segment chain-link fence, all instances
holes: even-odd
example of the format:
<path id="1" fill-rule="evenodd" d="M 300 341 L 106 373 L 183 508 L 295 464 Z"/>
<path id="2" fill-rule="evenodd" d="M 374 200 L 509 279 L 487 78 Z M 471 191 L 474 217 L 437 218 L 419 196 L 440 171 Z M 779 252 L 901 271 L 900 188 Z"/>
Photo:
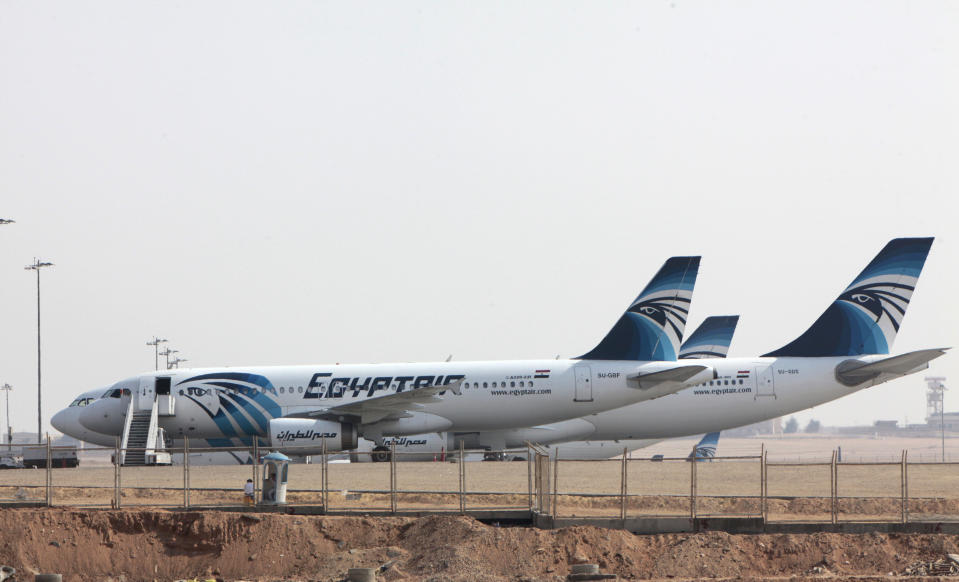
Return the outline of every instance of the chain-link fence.
<path id="1" fill-rule="evenodd" d="M 612 459 L 592 460 L 560 459 L 532 446 L 525 449 L 504 451 L 464 450 L 446 451 L 430 460 L 421 453 L 398 452 L 393 448 L 369 452 L 325 453 L 309 456 L 290 448 L 285 452 L 303 461 L 289 464 L 286 506 L 311 506 L 327 512 L 431 512 L 531 511 L 556 517 L 640 518 L 645 517 L 762 517 L 771 522 L 959 521 L 959 462 L 911 462 L 904 451 L 897 462 L 841 462 L 834 451 L 829 461 L 801 462 L 769 461 L 766 454 L 733 457 L 629 459 L 627 455 Z M 31 467 L 0 472 L 0 502 L 83 507 L 240 507 L 247 503 L 243 487 L 252 480 L 256 502 L 262 501 L 262 451 L 256 447 L 192 448 L 187 440 L 182 448 L 167 450 L 166 465 L 130 466 L 115 463 L 131 451 L 115 448 L 86 448 L 83 454 L 101 459 L 98 465 L 72 467 L 62 459 L 76 458 L 75 449 L 42 445 L 44 460 Z M 231 457 L 232 465 L 202 464 L 212 454 Z"/>

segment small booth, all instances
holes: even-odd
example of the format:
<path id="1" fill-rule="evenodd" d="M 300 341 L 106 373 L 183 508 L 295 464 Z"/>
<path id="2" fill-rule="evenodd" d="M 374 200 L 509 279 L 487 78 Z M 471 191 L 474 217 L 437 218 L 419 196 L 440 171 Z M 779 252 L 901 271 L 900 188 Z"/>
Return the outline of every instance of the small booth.
<path id="1" fill-rule="evenodd" d="M 281 453 L 274 451 L 264 457 L 263 464 L 262 503 L 268 505 L 277 505 L 286 503 L 289 458 Z"/>

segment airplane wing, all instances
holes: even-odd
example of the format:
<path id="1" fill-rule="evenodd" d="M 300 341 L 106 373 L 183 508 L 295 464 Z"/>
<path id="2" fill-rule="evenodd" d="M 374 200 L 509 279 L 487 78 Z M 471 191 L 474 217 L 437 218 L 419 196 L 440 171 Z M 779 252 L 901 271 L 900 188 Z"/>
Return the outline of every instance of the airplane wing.
<path id="1" fill-rule="evenodd" d="M 712 368 L 706 365 L 693 364 L 676 366 L 663 369 L 646 371 L 642 369 L 626 376 L 629 385 L 645 392 L 649 400 L 677 392 L 689 386 L 711 378 Z"/>
<path id="2" fill-rule="evenodd" d="M 905 375 L 928 367 L 928 362 L 943 355 L 950 348 L 935 348 L 915 351 L 870 362 L 864 362 L 860 360 L 848 360 L 839 364 L 836 369 L 836 376 L 839 381 L 848 386 L 855 386 L 864 382 L 872 380 L 883 374 Z"/>
<path id="3" fill-rule="evenodd" d="M 449 384 L 432 386 L 383 395 L 328 408 L 294 415 L 315 418 L 349 416 L 357 418 L 361 424 L 370 424 L 391 416 L 402 416 L 406 413 L 420 409 L 424 403 L 441 402 L 440 392 L 450 391 L 458 395 L 463 380 L 459 379 Z"/>

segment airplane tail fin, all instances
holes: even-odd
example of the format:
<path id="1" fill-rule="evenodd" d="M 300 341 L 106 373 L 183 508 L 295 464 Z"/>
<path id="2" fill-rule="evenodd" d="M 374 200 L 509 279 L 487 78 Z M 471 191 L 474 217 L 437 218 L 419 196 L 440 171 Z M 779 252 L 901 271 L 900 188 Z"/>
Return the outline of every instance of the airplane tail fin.
<path id="1" fill-rule="evenodd" d="M 738 314 L 729 316 L 711 316 L 704 320 L 682 345 L 679 354 L 679 359 L 720 358 L 726 358 L 739 318 Z"/>
<path id="2" fill-rule="evenodd" d="M 694 448 L 688 457 L 689 460 L 701 461 L 707 459 L 711 459 L 715 457 L 718 448 L 719 432 L 713 432 L 704 435 Z"/>
<path id="3" fill-rule="evenodd" d="M 672 361 L 676 360 L 683 334 L 701 257 L 673 257 L 668 259 L 649 283 L 598 345 L 578 359 L 658 361 Z"/>
<path id="4" fill-rule="evenodd" d="M 808 357 L 851 356 L 869 354 L 887 354 L 895 338 L 933 241 L 931 238 L 901 238 L 890 241 L 805 333 L 789 344 L 764 356 Z"/>

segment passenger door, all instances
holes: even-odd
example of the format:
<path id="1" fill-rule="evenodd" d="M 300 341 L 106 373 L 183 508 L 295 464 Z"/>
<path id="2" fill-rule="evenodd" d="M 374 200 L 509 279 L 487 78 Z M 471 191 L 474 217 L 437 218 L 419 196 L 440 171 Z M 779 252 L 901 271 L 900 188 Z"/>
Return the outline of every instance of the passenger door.
<path id="1" fill-rule="evenodd" d="M 145 376 L 140 378 L 139 390 L 136 397 L 137 399 L 136 410 L 151 410 L 153 407 L 155 399 L 155 378 L 151 376 Z"/>
<path id="2" fill-rule="evenodd" d="M 761 397 L 771 397 L 776 398 L 775 388 L 774 371 L 773 366 L 769 365 L 764 367 L 758 367 L 756 370 L 756 398 Z"/>
<path id="3" fill-rule="evenodd" d="M 574 366 L 575 378 L 575 389 L 574 402 L 593 402 L 591 375 L 591 370 L 589 366 Z"/>

